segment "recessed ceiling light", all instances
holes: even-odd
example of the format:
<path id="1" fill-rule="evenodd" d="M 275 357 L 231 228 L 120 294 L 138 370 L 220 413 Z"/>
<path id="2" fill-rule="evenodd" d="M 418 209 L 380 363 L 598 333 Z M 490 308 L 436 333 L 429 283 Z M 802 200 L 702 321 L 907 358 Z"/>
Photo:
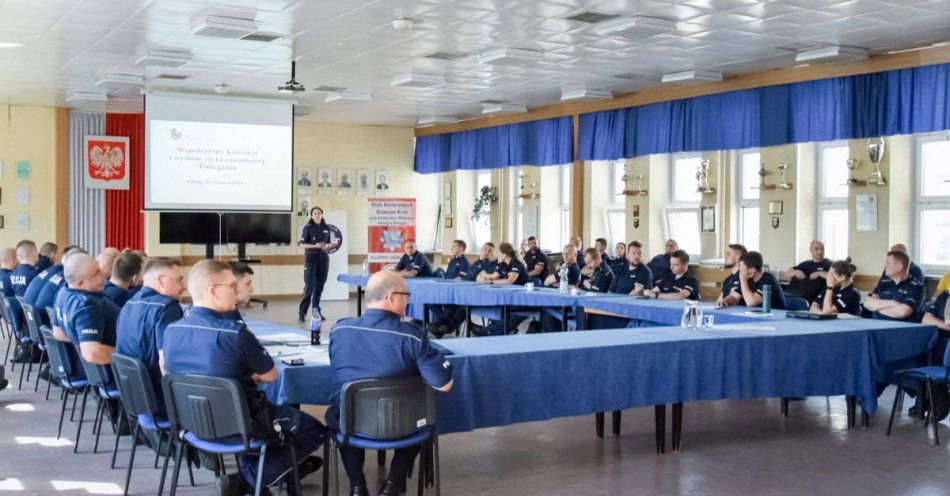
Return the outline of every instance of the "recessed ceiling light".
<path id="1" fill-rule="evenodd" d="M 575 85 L 571 86 L 566 86 L 562 88 L 561 101 L 578 100 L 584 100 L 607 99 L 612 98 L 612 93 L 606 90 L 593 88 L 588 88 L 584 85 Z"/>
<path id="2" fill-rule="evenodd" d="M 418 126 L 419 125 L 446 124 L 451 123 L 455 123 L 459 122 L 458 118 L 453 116 L 439 115 L 427 115 L 425 116 L 420 116 L 417 121 Z"/>
<path id="3" fill-rule="evenodd" d="M 861 48 L 841 46 L 834 45 L 810 50 L 799 51 L 796 55 L 795 62 L 813 62 L 817 61 L 824 62 L 853 61 L 865 60 L 869 57 L 868 50 Z"/>
<path id="4" fill-rule="evenodd" d="M 5 42 L 0 42 L 0 48 L 13 48 L 20 47 L 23 45 L 19 43 Z"/>
<path id="5" fill-rule="evenodd" d="M 482 114 L 491 114 L 514 113 L 527 113 L 526 105 L 505 103 L 499 104 L 484 104 L 483 107 Z"/>
<path id="6" fill-rule="evenodd" d="M 390 85 L 394 86 L 415 87 L 429 87 L 444 84 L 445 80 L 444 76 L 435 74 L 409 73 L 405 73 L 401 74 L 397 74 L 392 80 Z"/>
<path id="7" fill-rule="evenodd" d="M 640 16 L 621 18 L 604 22 L 595 29 L 595 33 L 601 36 L 617 37 L 637 40 L 677 31 L 676 22 L 668 19 L 656 18 Z"/>
<path id="8" fill-rule="evenodd" d="M 543 52 L 535 50 L 516 48 L 500 48 L 485 51 L 478 54 L 478 62 L 481 64 L 494 64 L 520 66 L 533 64 L 543 59 Z"/>
<path id="9" fill-rule="evenodd" d="M 722 80 L 722 73 L 718 71 L 706 71 L 688 70 L 675 73 L 664 74 L 661 81 L 664 83 L 677 82 L 681 82 L 685 83 L 690 82 L 717 82 Z"/>

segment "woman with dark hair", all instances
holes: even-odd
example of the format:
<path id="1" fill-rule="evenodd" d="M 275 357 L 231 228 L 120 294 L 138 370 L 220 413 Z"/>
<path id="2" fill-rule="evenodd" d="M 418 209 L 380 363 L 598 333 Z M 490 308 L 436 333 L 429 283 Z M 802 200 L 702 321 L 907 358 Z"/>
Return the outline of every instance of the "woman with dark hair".
<path id="1" fill-rule="evenodd" d="M 832 314 L 847 313 L 857 316 L 861 315 L 860 295 L 853 285 L 853 274 L 857 271 L 849 256 L 846 260 L 835 261 L 825 275 L 826 287 L 817 297 L 810 307 L 810 311 L 825 314 Z"/>
<path id="2" fill-rule="evenodd" d="M 325 219 L 323 210 L 319 207 L 314 207 L 310 209 L 310 218 L 302 231 L 299 243 L 305 249 L 304 272 L 304 289 L 298 312 L 298 322 L 304 322 L 308 311 L 312 308 L 317 310 L 322 318 L 322 310 L 320 306 L 321 298 L 328 274 L 329 258 L 327 251 L 331 243 L 331 231 Z"/>

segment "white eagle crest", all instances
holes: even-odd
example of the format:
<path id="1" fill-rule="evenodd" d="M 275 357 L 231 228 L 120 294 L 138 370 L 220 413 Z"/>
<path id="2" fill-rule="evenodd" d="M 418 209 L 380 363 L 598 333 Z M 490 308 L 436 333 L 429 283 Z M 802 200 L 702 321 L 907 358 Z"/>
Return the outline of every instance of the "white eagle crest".
<path id="1" fill-rule="evenodd" d="M 90 163 L 93 169 L 95 175 L 106 179 L 121 175 L 124 158 L 124 153 L 120 147 L 111 147 L 106 144 L 103 148 L 97 145 L 92 147 L 89 153 L 90 157 Z"/>

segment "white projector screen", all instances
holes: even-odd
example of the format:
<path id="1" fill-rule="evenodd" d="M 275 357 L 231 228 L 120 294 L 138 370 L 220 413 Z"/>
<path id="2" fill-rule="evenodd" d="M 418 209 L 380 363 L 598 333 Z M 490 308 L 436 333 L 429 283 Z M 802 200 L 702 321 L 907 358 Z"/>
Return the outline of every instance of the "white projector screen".
<path id="1" fill-rule="evenodd" d="M 292 211 L 293 151 L 293 104 L 289 102 L 167 93 L 146 94 L 145 109 L 146 124 L 145 135 L 145 210 L 271 211 Z"/>

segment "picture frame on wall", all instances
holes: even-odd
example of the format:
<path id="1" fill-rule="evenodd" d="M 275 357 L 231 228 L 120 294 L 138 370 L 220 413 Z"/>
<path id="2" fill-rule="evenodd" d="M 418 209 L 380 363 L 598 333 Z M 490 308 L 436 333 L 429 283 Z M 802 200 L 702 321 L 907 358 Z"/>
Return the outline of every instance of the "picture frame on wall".
<path id="1" fill-rule="evenodd" d="M 322 167 L 318 169 L 317 186 L 318 193 L 329 193 L 333 188 L 333 177 L 332 168 Z"/>
<path id="2" fill-rule="evenodd" d="M 451 186 L 454 184 L 450 181 L 445 181 L 443 184 L 443 198 L 446 199 L 451 199 L 452 197 L 452 191 L 453 187 Z"/>
<path id="3" fill-rule="evenodd" d="M 446 217 L 444 220 L 444 228 L 452 228 L 453 226 L 453 218 L 451 217 Z"/>
<path id="4" fill-rule="evenodd" d="M 5 226 L 5 221 L 4 216 L 0 215 L 0 229 L 3 229 Z"/>
<path id="5" fill-rule="evenodd" d="M 310 188 L 312 185 L 312 172 L 310 168 L 306 167 L 302 167 L 298 169 L 296 185 L 299 187 Z"/>
<path id="6" fill-rule="evenodd" d="M 370 169 L 357 169 L 356 178 L 356 190 L 357 194 L 365 196 L 369 195 L 371 190 L 371 186 Z"/>
<path id="7" fill-rule="evenodd" d="M 707 206 L 705 207 L 701 207 L 701 232 L 715 232 L 715 206 Z"/>
<path id="8" fill-rule="evenodd" d="M 356 188 L 354 188 L 355 177 L 352 168 L 337 168 L 336 188 L 339 195 L 347 195 Z"/>
<path id="9" fill-rule="evenodd" d="M 389 183 L 390 177 L 388 169 L 376 169 L 375 172 L 375 187 L 377 194 L 382 194 L 386 192 L 391 188 Z"/>
<path id="10" fill-rule="evenodd" d="M 768 201 L 768 211 L 769 215 L 779 215 L 783 214 L 783 201 Z"/>

